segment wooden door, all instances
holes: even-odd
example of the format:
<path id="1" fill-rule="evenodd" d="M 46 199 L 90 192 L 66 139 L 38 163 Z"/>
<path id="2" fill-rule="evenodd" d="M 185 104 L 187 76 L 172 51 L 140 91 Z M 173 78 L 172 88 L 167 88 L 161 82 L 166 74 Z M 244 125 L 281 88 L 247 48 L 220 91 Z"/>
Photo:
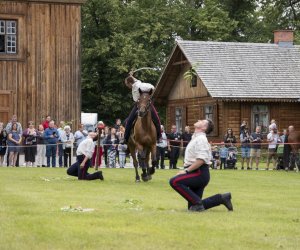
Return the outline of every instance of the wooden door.
<path id="1" fill-rule="evenodd" d="M 0 89 L 0 122 L 4 122 L 6 124 L 10 119 L 13 114 L 13 95 L 12 91 L 1 91 Z"/>

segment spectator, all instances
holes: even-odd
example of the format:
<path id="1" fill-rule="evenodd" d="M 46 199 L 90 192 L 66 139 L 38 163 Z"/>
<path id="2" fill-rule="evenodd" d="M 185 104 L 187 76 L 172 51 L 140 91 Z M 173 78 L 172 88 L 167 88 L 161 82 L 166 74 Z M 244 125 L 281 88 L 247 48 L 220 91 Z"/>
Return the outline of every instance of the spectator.
<path id="1" fill-rule="evenodd" d="M 62 144 L 63 149 L 64 161 L 64 167 L 67 168 L 71 166 L 71 152 L 74 141 L 74 136 L 71 130 L 70 125 L 69 127 L 68 125 L 64 127 L 64 131 L 62 133 L 61 131 L 61 136 L 60 136 Z"/>
<path id="2" fill-rule="evenodd" d="M 38 127 L 37 136 L 37 154 L 36 159 L 37 167 L 45 167 L 46 163 L 45 165 L 46 151 L 46 147 L 44 137 L 44 128 L 42 124 L 41 123 Z"/>
<path id="3" fill-rule="evenodd" d="M 283 155 L 283 159 L 284 167 L 286 171 L 291 170 L 293 170 L 295 166 L 295 162 L 294 155 L 292 151 L 291 146 L 292 145 L 288 144 L 288 140 L 289 134 L 294 133 L 295 129 L 293 125 L 292 125 L 288 127 L 287 134 L 285 138 L 284 145 Z"/>
<path id="4" fill-rule="evenodd" d="M 190 133 L 190 128 L 189 126 L 185 126 L 185 130 L 183 134 L 182 133 L 183 149 L 183 158 L 185 155 L 185 151 L 188 144 L 191 140 L 192 136 L 192 133 Z"/>
<path id="5" fill-rule="evenodd" d="M 87 137 L 88 133 L 85 129 L 84 131 L 84 126 L 85 125 L 81 124 L 78 126 L 78 130 L 75 132 L 74 136 L 76 144 L 76 147 L 78 147 L 81 142 Z"/>
<path id="6" fill-rule="evenodd" d="M 214 146 L 212 149 L 212 169 L 217 169 L 220 163 L 220 156 L 218 146 Z"/>
<path id="7" fill-rule="evenodd" d="M 117 147 L 119 143 L 119 140 L 116 134 L 116 130 L 115 128 L 111 128 L 110 135 L 109 134 L 106 140 L 106 143 L 108 147 L 108 167 L 111 168 L 115 168 L 116 166 L 116 155 Z"/>
<path id="8" fill-rule="evenodd" d="M 121 119 L 119 118 L 117 119 L 116 120 L 114 127 L 116 129 L 116 133 L 118 137 L 118 133 L 120 132 L 121 123 Z"/>
<path id="9" fill-rule="evenodd" d="M 48 127 L 49 129 L 49 123 L 51 120 L 50 114 L 49 116 L 48 114 L 45 118 L 45 119 L 42 123 L 42 124 L 44 128 L 45 131 Z"/>
<path id="10" fill-rule="evenodd" d="M 121 125 L 119 128 L 118 139 L 119 137 L 119 143 L 120 143 L 117 148 L 117 152 L 119 161 L 119 164 L 120 168 L 124 168 L 126 163 L 126 156 L 127 148 L 128 148 L 126 144 L 124 144 L 124 140 L 125 128 Z M 121 145 L 122 144 L 124 145 Z"/>
<path id="11" fill-rule="evenodd" d="M 226 160 L 228 156 L 228 149 L 229 148 L 225 147 L 225 143 L 223 141 L 219 150 L 220 158 L 220 168 L 221 170 L 223 165 L 224 165 L 224 169 L 228 168 L 227 167 L 226 164 Z"/>
<path id="12" fill-rule="evenodd" d="M 5 129 L 8 135 L 11 131 L 12 126 L 15 122 L 17 125 L 17 131 L 20 137 L 22 137 L 22 133 L 23 133 L 21 122 L 20 124 L 17 120 L 17 116 L 15 115 L 13 115 L 12 118 L 9 123 L 8 122 Z M 19 165 L 19 151 L 17 154 L 17 159 L 15 165 L 17 168 Z M 7 166 L 9 166 L 9 154 L 7 154 Z"/>
<path id="13" fill-rule="evenodd" d="M 165 132 L 164 127 L 165 126 L 161 125 L 161 132 L 162 138 L 157 145 L 156 150 L 157 164 L 157 168 L 158 168 L 160 164 L 160 168 L 162 169 L 165 169 L 164 160 L 165 156 L 165 152 L 167 149 L 168 144 L 167 139 L 167 137 Z"/>
<path id="14" fill-rule="evenodd" d="M 172 125 L 171 129 L 171 133 L 168 136 L 168 149 L 170 157 L 170 164 L 169 169 L 177 169 L 177 163 L 179 156 L 180 148 L 182 140 L 181 134 L 177 132 L 177 128 L 176 125 Z"/>
<path id="15" fill-rule="evenodd" d="M 240 127 L 240 135 L 242 133 L 245 128 L 247 128 L 247 122 L 245 121 L 243 121 Z"/>
<path id="16" fill-rule="evenodd" d="M 16 164 L 18 154 L 20 151 L 20 146 L 22 139 L 18 131 L 18 125 L 17 123 L 13 123 L 9 133 L 8 134 L 8 138 L 7 142 L 9 155 L 9 165 L 14 167 Z"/>
<path id="17" fill-rule="evenodd" d="M 234 146 L 233 143 L 234 145 L 237 141 L 236 142 L 236 138 L 233 134 L 233 132 L 231 128 L 229 128 L 228 127 L 227 132 L 224 137 L 224 142 L 226 147 L 230 147 Z"/>
<path id="18" fill-rule="evenodd" d="M 276 170 L 276 165 L 277 155 L 276 151 L 277 147 L 277 144 L 280 139 L 276 128 L 272 127 L 270 130 L 269 134 L 267 136 L 267 140 L 269 144 L 268 145 L 268 152 L 267 165 L 266 170 L 269 170 L 269 166 L 271 158 L 273 161 L 273 170 Z"/>
<path id="19" fill-rule="evenodd" d="M 250 168 L 249 164 L 250 160 L 250 135 L 247 127 L 245 127 L 242 131 L 240 135 L 241 149 L 241 169 L 244 170 L 244 162 L 246 159 L 247 169 L 248 171 Z"/>
<path id="20" fill-rule="evenodd" d="M 64 154 L 63 145 L 61 138 L 62 135 L 64 131 L 65 123 L 64 121 L 60 121 L 60 123 L 58 129 L 57 129 L 59 137 L 58 138 L 58 146 L 57 144 L 58 149 L 59 165 L 59 167 L 62 167 L 63 165 L 63 158 Z"/>
<path id="21" fill-rule="evenodd" d="M 277 132 L 277 128 L 276 121 L 275 119 L 272 119 L 270 124 L 269 127 L 269 132 L 271 132 L 271 130 L 276 130 Z"/>
<path id="22" fill-rule="evenodd" d="M 57 129 L 55 128 L 55 124 L 53 120 L 52 119 L 49 123 L 49 128 L 46 129 L 44 133 L 44 136 L 46 144 L 46 151 L 47 163 L 47 167 L 50 167 L 50 160 L 52 160 L 52 167 L 55 167 L 56 165 L 56 152 L 58 139 L 59 137 Z"/>
<path id="23" fill-rule="evenodd" d="M 25 144 L 24 150 L 26 167 L 30 166 L 34 166 L 35 162 L 36 149 L 37 137 L 37 132 L 35 128 L 34 127 L 34 123 L 33 121 L 29 121 L 28 126 L 28 128 L 24 130 L 23 134 L 24 140 L 24 146 Z"/>
<path id="24" fill-rule="evenodd" d="M 263 138 L 261 132 L 261 127 L 259 126 L 257 126 L 255 132 L 251 134 L 250 139 L 251 144 L 250 157 L 250 167 L 252 170 L 253 162 L 253 161 L 255 157 L 256 165 L 256 170 L 258 170 L 260 155 L 261 157 L 261 143 L 263 142 Z"/>
<path id="25" fill-rule="evenodd" d="M 12 126 L 15 122 L 17 125 L 17 131 L 20 137 L 21 137 L 23 132 L 21 123 L 17 122 L 17 116 L 15 115 L 13 115 L 11 121 L 7 124 L 5 129 L 7 133 L 10 133 L 12 129 Z"/>
<path id="26" fill-rule="evenodd" d="M 104 129 L 103 138 L 103 142 L 102 146 L 103 144 L 104 155 L 104 159 L 105 167 L 108 167 L 108 145 L 106 145 L 106 141 L 108 136 L 110 133 L 110 129 L 107 125 Z"/>
<path id="27" fill-rule="evenodd" d="M 120 129 L 120 134 L 119 132 L 120 137 L 119 138 L 119 142 L 120 142 L 118 146 L 119 158 L 119 162 L 120 168 L 125 168 L 126 160 L 127 145 L 123 143 L 122 143 L 124 139 L 124 127 L 121 126 Z"/>
<path id="28" fill-rule="evenodd" d="M 4 156 L 6 152 L 7 146 L 6 147 L 7 138 L 7 134 L 5 128 L 4 130 L 4 126 L 3 122 L 0 122 L 0 166 L 3 166 L 4 160 Z"/>
<path id="29" fill-rule="evenodd" d="M 99 121 L 97 125 L 97 127 L 95 133 L 97 130 L 97 135 L 94 140 L 95 148 L 92 158 L 92 166 L 94 166 L 98 168 L 101 166 L 101 159 L 103 154 L 102 147 L 103 149 L 102 143 L 103 145 L 103 138 L 102 131 L 104 130 L 105 124 L 101 121 Z M 98 156 L 97 163 L 96 162 L 97 154 L 98 152 Z M 99 142 L 99 147 L 98 145 Z"/>
<path id="30" fill-rule="evenodd" d="M 287 136 L 287 129 L 283 129 L 283 132 L 281 136 L 280 135 L 280 140 L 283 144 L 285 140 L 285 139 Z"/>

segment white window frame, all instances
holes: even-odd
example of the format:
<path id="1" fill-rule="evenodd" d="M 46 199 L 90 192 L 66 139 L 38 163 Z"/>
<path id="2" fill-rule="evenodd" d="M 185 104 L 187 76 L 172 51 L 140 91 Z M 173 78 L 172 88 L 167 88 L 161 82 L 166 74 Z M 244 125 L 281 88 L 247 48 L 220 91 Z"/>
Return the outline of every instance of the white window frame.
<path id="1" fill-rule="evenodd" d="M 214 115 L 213 105 L 205 105 L 204 108 L 204 113 L 205 119 L 209 119 L 213 121 Z"/>
<path id="2" fill-rule="evenodd" d="M 183 109 L 180 107 L 176 107 L 175 110 L 175 120 L 177 131 L 178 133 L 182 133 L 182 130 L 181 132 L 182 128 L 183 116 Z"/>
<path id="3" fill-rule="evenodd" d="M 0 35 L 3 36 L 4 36 L 4 51 L 1 51 L 0 54 L 17 54 L 17 20 L 13 20 L 1 19 L 0 22 Z"/>
<path id="4" fill-rule="evenodd" d="M 252 110 L 251 114 L 252 116 L 251 122 L 252 128 L 252 132 L 254 132 L 257 126 L 260 126 L 261 128 L 261 133 L 268 133 L 269 117 L 269 110 L 268 105 L 262 104 L 257 104 L 252 106 Z M 265 118 L 265 120 L 264 120 L 262 116 L 266 117 Z"/>

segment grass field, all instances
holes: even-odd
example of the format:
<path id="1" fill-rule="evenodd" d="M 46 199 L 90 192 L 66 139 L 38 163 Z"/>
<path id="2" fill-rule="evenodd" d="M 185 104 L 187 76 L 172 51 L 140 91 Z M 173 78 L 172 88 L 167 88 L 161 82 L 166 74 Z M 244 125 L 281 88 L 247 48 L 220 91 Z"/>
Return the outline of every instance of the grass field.
<path id="1" fill-rule="evenodd" d="M 169 187 L 168 180 L 177 172 L 173 170 L 158 170 L 150 183 L 134 183 L 134 169 L 103 169 L 105 181 L 79 181 L 66 175 L 64 169 L 24 168 L 12 168 L 0 167 L 0 249 L 157 249 L 300 249 L 300 174 L 295 172 L 261 171 L 211 171 L 211 181 L 205 192 L 204 197 L 221 192 L 232 191 L 234 212 L 228 212 L 223 205 L 201 213 L 189 213 L 186 209 L 186 202 Z M 61 208 L 69 206 L 95 209 L 90 212 L 79 212 L 62 211 Z"/>

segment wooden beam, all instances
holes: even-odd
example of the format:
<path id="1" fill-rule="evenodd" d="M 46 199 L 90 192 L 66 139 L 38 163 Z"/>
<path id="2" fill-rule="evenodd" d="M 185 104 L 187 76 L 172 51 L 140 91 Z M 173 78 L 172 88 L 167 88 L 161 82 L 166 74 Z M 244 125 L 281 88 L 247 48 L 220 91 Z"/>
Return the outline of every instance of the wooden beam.
<path id="1" fill-rule="evenodd" d="M 88 0 L 5 0 L 4 3 L 5 1 L 12 2 L 31 2 L 44 3 L 42 2 L 47 3 L 54 3 L 71 4 L 83 4 Z"/>
<path id="2" fill-rule="evenodd" d="M 178 65 L 190 63 L 189 62 L 188 60 L 184 60 L 182 61 L 175 62 L 171 65 Z"/>

